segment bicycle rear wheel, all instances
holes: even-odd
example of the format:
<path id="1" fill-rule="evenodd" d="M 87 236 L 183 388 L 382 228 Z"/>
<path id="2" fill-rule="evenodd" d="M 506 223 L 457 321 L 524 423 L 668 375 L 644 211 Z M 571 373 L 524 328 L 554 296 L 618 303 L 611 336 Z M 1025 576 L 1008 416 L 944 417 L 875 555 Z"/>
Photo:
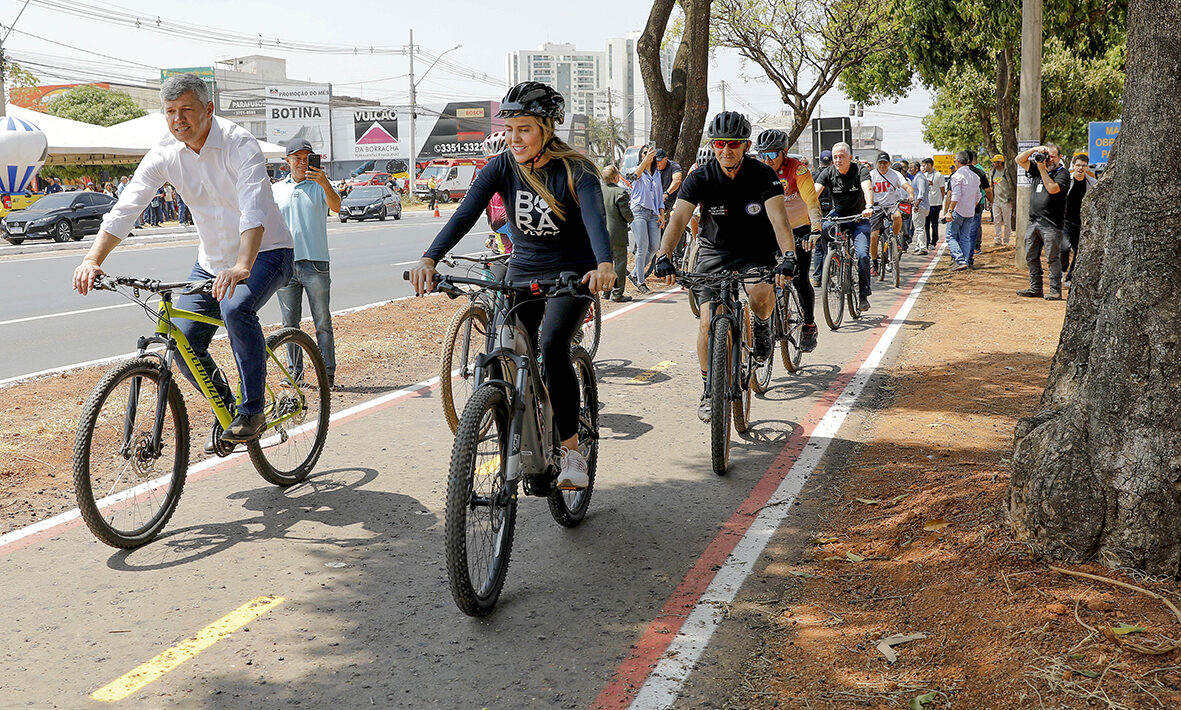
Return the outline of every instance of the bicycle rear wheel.
<path id="1" fill-rule="evenodd" d="M 755 394 L 764 394 L 770 387 L 772 376 L 774 358 L 772 354 L 762 365 L 752 364 L 752 369 L 750 377 L 750 389 Z M 781 336 L 782 331 L 781 326 L 782 322 L 780 304 L 782 289 L 777 289 L 775 300 L 775 307 L 770 320 L 771 335 L 773 342 Z M 786 288 L 791 289 L 790 285 Z"/>
<path id="2" fill-rule="evenodd" d="M 777 318 L 781 318 L 781 325 L 783 337 L 780 343 L 781 357 L 785 368 L 789 372 L 795 372 L 799 370 L 803 352 L 800 347 L 804 322 L 802 308 L 797 294 L 793 288 L 789 286 L 783 290 L 777 305 Z"/>
<path id="3" fill-rule="evenodd" d="M 183 398 L 175 382 L 169 379 L 159 449 L 153 449 L 152 438 L 163 373 L 158 360 L 139 358 L 114 367 L 100 381 L 85 404 L 76 434 L 73 453 L 73 474 L 76 498 L 81 514 L 89 529 L 101 541 L 116 548 L 134 548 L 150 542 L 163 528 L 173 513 L 181 495 L 187 471 L 189 448 L 189 425 Z"/>
<path id="4" fill-rule="evenodd" d="M 597 458 L 598 426 L 598 408 L 597 387 L 593 363 L 585 350 L 576 347 L 572 354 L 574 367 L 579 384 L 579 420 L 578 431 L 579 449 L 585 458 L 588 466 L 589 483 L 584 490 L 562 490 L 552 486 L 548 497 L 549 507 L 554 520 L 564 527 L 576 527 L 582 522 L 588 509 L 594 486 Z"/>
<path id="5" fill-rule="evenodd" d="M 724 475 L 727 471 L 730 442 L 731 417 L 733 409 L 729 400 L 733 380 L 732 359 L 733 352 L 731 330 L 728 322 L 724 319 L 719 319 L 714 323 L 713 330 L 712 348 L 710 354 L 711 440 L 711 456 L 713 471 L 718 475 Z"/>
<path id="6" fill-rule="evenodd" d="M 826 254 L 822 270 L 821 290 L 822 294 L 822 309 L 826 324 L 832 331 L 839 328 L 843 320 L 846 296 L 845 291 L 845 261 L 834 247 Z"/>
<path id="7" fill-rule="evenodd" d="M 581 346 L 593 361 L 600 343 L 602 326 L 601 297 L 597 292 L 594 296 L 583 323 L 572 339 L 572 347 Z"/>
<path id="8" fill-rule="evenodd" d="M 743 308 L 742 328 L 740 340 L 733 347 L 733 356 L 737 363 L 737 398 L 733 400 L 734 416 L 734 428 L 740 435 L 747 432 L 749 425 L 749 417 L 752 397 L 751 384 L 756 363 L 753 348 L 753 332 L 752 313 L 749 307 Z"/>
<path id="9" fill-rule="evenodd" d="M 456 431 L 460 416 L 473 391 L 476 356 L 483 350 L 489 322 L 488 313 L 484 306 L 477 301 L 470 303 L 452 317 L 443 345 L 440 367 L 440 397 L 445 418 L 452 432 Z"/>
<path id="10" fill-rule="evenodd" d="M 503 390 L 496 386 L 484 386 L 476 391 L 465 408 L 458 427 L 452 453 L 446 499 L 445 528 L 445 553 L 450 591 L 458 608 L 469 616 L 484 616 L 492 611 L 503 588 L 513 542 L 517 500 L 505 478 L 509 451 L 508 440 L 511 416 L 508 401 Z"/>
<path id="11" fill-rule="evenodd" d="M 678 270 L 682 272 L 695 272 L 700 245 L 700 239 L 690 238 L 690 241 L 685 251 L 682 263 L 677 266 Z M 700 309 L 695 297 L 690 288 L 689 293 L 689 306 L 695 318 L 700 317 Z"/>
<path id="12" fill-rule="evenodd" d="M 309 335 L 298 328 L 290 327 L 274 332 L 266 341 L 268 352 L 263 411 L 266 416 L 266 426 L 259 438 L 247 443 L 247 447 L 252 463 L 265 481 L 279 486 L 289 486 L 304 480 L 313 469 L 322 452 L 328 431 L 331 406 L 327 372 L 321 353 L 316 343 Z"/>

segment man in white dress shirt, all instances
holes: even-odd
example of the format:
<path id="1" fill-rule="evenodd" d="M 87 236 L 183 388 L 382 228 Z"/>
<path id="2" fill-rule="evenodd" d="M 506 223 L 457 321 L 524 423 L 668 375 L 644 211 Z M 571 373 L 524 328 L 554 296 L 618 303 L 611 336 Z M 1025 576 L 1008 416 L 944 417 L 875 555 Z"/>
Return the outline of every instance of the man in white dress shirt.
<path id="1" fill-rule="evenodd" d="M 113 208 L 104 219 L 94 244 L 73 275 L 73 288 L 85 296 L 102 271 L 103 260 L 129 232 L 136 219 L 166 181 L 184 196 L 200 236 L 197 258 L 189 279 L 214 279 L 212 293 L 179 296 L 175 306 L 223 319 L 245 393 L 230 427 L 220 436 L 224 441 L 237 443 L 256 439 L 264 425 L 263 396 L 266 363 L 265 342 L 257 312 L 290 278 L 293 271 L 293 239 L 276 205 L 258 141 L 242 127 L 215 116 L 206 82 L 193 74 L 171 76 L 161 87 L 161 98 L 170 133 L 145 156 Z M 206 371 L 213 373 L 218 392 L 226 403 L 233 402 L 231 390 L 207 351 L 216 327 L 179 319 L 176 326 L 183 332 Z M 186 366 L 182 374 L 194 381 Z"/>

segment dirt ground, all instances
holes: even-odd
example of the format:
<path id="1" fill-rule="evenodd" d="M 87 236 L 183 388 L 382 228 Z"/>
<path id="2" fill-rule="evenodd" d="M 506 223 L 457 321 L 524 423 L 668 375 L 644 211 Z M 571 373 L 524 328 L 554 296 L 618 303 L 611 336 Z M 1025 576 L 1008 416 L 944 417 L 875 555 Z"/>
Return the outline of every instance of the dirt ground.
<path id="1" fill-rule="evenodd" d="M 0 388 L 0 512 L 0 535 L 76 507 L 72 474 L 72 450 L 77 424 L 87 397 L 110 365 L 48 376 Z M 333 316 L 337 356 L 336 388 L 332 393 L 332 411 L 338 411 L 438 374 L 441 344 L 451 317 L 464 304 L 436 294 L 425 298 L 401 300 L 367 310 Z M 214 418 L 193 387 L 181 379 L 192 428 L 190 463 L 207 458 L 201 449 Z M 235 374 L 227 340 L 215 340 L 210 351 L 218 363 L 229 363 L 228 372 Z M 605 315 L 621 305 L 606 300 L 602 310 Z M 313 325 L 307 320 L 301 326 L 314 338 Z M 653 278 L 649 284 L 654 291 L 665 288 Z M 639 296 L 629 283 L 625 293 Z M 127 333 L 127 342 L 133 342 L 137 333 Z M 144 332 L 150 332 L 151 324 L 144 320 Z"/>
<path id="2" fill-rule="evenodd" d="M 1065 315 L 1065 304 L 1016 297 L 1015 291 L 1025 285 L 1025 272 L 1013 267 L 1013 248 L 991 246 L 991 228 L 985 224 L 985 251 L 975 272 L 952 274 L 941 264 L 907 321 L 921 328 L 907 336 L 899 363 L 881 379 L 866 428 L 830 468 L 836 472 L 804 508 L 811 542 L 806 549 L 772 549 L 768 574 L 781 579 L 780 591 L 736 612 L 761 636 L 757 651 L 748 659 L 728 707 L 735 708 L 1136 708 L 1181 708 L 1181 669 L 1176 652 L 1158 656 L 1135 653 L 1090 630 L 1121 629 L 1112 637 L 1143 644 L 1181 636 L 1181 622 L 1161 602 L 1116 586 L 1057 573 L 1011 536 L 1006 520 L 1005 499 L 1016 420 L 1036 412 Z M 1062 567 L 1136 585 L 1181 602 L 1177 582 L 1091 564 Z M 898 659 L 891 664 L 877 645 L 887 636 L 927 635 L 892 646 Z"/>

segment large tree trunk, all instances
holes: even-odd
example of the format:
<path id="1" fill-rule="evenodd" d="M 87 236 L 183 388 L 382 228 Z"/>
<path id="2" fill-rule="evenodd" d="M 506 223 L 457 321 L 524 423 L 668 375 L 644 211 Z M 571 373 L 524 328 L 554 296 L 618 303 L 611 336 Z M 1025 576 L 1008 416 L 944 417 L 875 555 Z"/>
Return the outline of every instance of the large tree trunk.
<path id="1" fill-rule="evenodd" d="M 708 109 L 708 63 L 710 10 L 711 0 L 686 0 L 682 3 L 685 14 L 684 29 L 672 68 L 670 85 L 666 85 L 660 66 L 660 50 L 676 0 L 656 0 L 653 4 L 646 26 L 637 44 L 637 51 L 641 73 L 652 110 L 652 126 L 650 138 L 660 147 L 666 149 L 681 165 L 691 165 L 694 161 Z"/>
<path id="2" fill-rule="evenodd" d="M 1152 574 L 1178 575 L 1181 561 L 1181 347 L 1181 181 L 1175 179 L 1145 180 L 1181 157 L 1181 74 L 1176 68 L 1181 64 L 1181 3 L 1130 0 L 1127 77 L 1118 152 L 1107 175 L 1084 202 L 1081 251 L 1071 290 L 1065 325 L 1042 402 L 1043 411 L 1018 423 L 1008 504 L 1016 533 L 1045 555 L 1073 560 L 1097 559 L 1107 565 L 1135 567 Z"/>
<path id="3" fill-rule="evenodd" d="M 1016 134 L 1018 119 L 1017 113 L 1014 109 L 1013 96 L 1016 89 L 1014 57 L 1012 48 L 1005 48 L 997 53 L 997 68 L 996 91 L 998 128 L 1001 136 L 1001 151 L 1005 156 L 1005 178 L 1009 185 L 1009 194 L 1013 195 L 1015 204 L 1016 186 L 1017 178 L 1015 158 L 1018 152 L 1018 144 Z M 1010 216 L 1010 229 L 1016 229 L 1016 210 L 1012 209 Z"/>

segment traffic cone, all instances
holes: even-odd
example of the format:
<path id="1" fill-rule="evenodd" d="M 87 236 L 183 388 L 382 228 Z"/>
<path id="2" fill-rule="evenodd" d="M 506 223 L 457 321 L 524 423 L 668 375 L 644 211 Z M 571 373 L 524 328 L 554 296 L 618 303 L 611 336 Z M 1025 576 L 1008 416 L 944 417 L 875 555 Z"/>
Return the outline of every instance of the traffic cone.
<path id="1" fill-rule="evenodd" d="M 437 218 L 441 216 L 438 207 L 436 203 L 436 206 L 434 210 L 434 214 L 433 216 Z"/>

